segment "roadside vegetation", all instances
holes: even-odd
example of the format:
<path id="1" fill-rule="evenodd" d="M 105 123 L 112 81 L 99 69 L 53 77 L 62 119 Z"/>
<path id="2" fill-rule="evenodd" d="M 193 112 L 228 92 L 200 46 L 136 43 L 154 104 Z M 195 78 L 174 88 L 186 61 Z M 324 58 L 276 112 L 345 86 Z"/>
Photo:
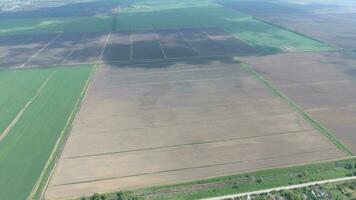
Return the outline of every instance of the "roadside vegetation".
<path id="1" fill-rule="evenodd" d="M 311 182 L 321 180 L 331 179 L 352 176 L 356 176 L 356 158 L 327 162 L 282 168 L 269 169 L 261 171 L 214 178 L 173 185 L 160 186 L 141 189 L 130 191 L 123 191 L 118 193 L 102 194 L 95 194 L 90 197 L 83 197 L 79 200 L 135 200 L 148 199 L 163 200 L 196 199 L 240 193 L 277 187 L 282 186 Z M 295 195 L 294 192 L 286 192 L 282 191 L 280 196 Z M 267 197 L 262 195 L 261 198 Z"/>
<path id="2" fill-rule="evenodd" d="M 255 195 L 239 197 L 232 199 L 235 200 L 248 200 L 246 199 L 255 200 L 277 200 L 275 199 L 282 200 L 336 200 L 356 200 L 356 181 L 347 181 L 349 182 L 334 183 L 330 184 L 316 185 L 308 187 L 297 189 L 282 191 L 267 193 Z M 230 200 L 229 198 L 225 200 Z"/>

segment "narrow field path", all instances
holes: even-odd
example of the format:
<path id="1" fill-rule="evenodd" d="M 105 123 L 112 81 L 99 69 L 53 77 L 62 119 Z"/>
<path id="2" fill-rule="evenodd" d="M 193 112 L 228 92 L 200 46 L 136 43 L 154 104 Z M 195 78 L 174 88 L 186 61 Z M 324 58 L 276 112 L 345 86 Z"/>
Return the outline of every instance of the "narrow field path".
<path id="1" fill-rule="evenodd" d="M 356 176 L 351 176 L 353 177 L 348 177 L 332 179 L 317 181 L 299 184 L 293 185 L 284 186 L 267 189 L 265 190 L 261 190 L 243 193 L 237 194 L 220 196 L 211 198 L 206 198 L 201 200 L 216 200 L 229 199 L 233 199 L 239 197 L 254 195 L 273 192 L 273 191 L 288 190 L 294 189 L 307 187 L 315 185 L 319 185 L 323 184 L 339 182 L 345 181 L 356 180 Z"/>
<path id="2" fill-rule="evenodd" d="M 17 122 L 21 117 L 26 110 L 32 103 L 40 94 L 43 89 L 46 85 L 51 77 L 52 77 L 53 73 L 51 73 L 41 85 L 37 90 L 34 96 L 31 98 L 29 100 L 25 105 L 19 112 L 11 122 L 6 128 L 0 135 L 0 142 L 5 138 L 12 128 L 13 127 L 15 126 Z"/>
<path id="3" fill-rule="evenodd" d="M 4 52 L 4 53 L 0 55 L 0 58 L 2 58 L 6 56 L 9 52 L 10 51 L 8 51 Z"/>
<path id="4" fill-rule="evenodd" d="M 38 55 L 45 49 L 55 41 L 63 34 L 61 33 L 58 34 L 50 41 L 40 49 L 26 61 L 20 66 L 20 68 L 25 67 L 27 64 L 28 63 Z"/>
<path id="5" fill-rule="evenodd" d="M 112 32 L 109 32 L 106 37 L 104 45 L 100 53 L 99 57 L 98 57 L 96 62 L 97 64 L 101 61 L 106 48 L 108 44 L 111 37 Z"/>

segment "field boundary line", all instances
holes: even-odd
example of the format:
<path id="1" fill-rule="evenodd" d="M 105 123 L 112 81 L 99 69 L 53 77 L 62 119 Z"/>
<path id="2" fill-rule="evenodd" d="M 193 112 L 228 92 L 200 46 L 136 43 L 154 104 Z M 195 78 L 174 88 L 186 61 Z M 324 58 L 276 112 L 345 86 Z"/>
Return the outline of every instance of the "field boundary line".
<path id="1" fill-rule="evenodd" d="M 10 51 L 6 51 L 6 52 L 0 55 L 0 58 L 2 58 L 6 56 L 9 52 Z"/>
<path id="2" fill-rule="evenodd" d="M 272 22 L 256 16 L 250 15 L 254 19 L 256 20 L 272 26 L 277 27 L 284 30 L 288 31 L 306 38 L 309 39 L 319 42 L 329 47 L 333 48 L 335 48 L 330 50 L 342 50 L 343 48 L 338 47 L 327 42 L 313 37 L 297 31 Z M 311 50 L 314 52 L 318 52 L 320 51 Z M 328 51 L 326 50 L 320 50 L 323 51 Z"/>
<path id="3" fill-rule="evenodd" d="M 310 112 L 326 111 L 338 110 L 351 109 L 355 109 L 356 107 L 356 105 L 346 105 L 348 106 L 343 106 L 331 108 L 326 107 L 314 108 L 306 109 Z"/>
<path id="4" fill-rule="evenodd" d="M 70 49 L 70 52 L 66 55 L 65 56 L 61 62 L 60 65 L 62 65 L 66 62 L 69 57 L 70 59 L 70 57 L 76 49 L 75 48 L 76 46 L 80 44 L 80 43 L 83 39 L 84 38 L 86 37 L 87 33 L 83 33 L 81 37 L 75 42 L 75 45 L 74 43 Z"/>
<path id="5" fill-rule="evenodd" d="M 159 35 L 155 30 L 154 32 L 155 36 L 157 41 L 159 44 L 161 51 L 163 55 L 163 58 L 166 59 L 167 57 L 166 53 L 165 52 L 162 44 L 160 38 L 159 40 Z"/>
<path id="6" fill-rule="evenodd" d="M 233 161 L 229 162 L 218 163 L 214 164 L 210 164 L 195 166 L 180 168 L 163 170 L 159 171 L 146 172 L 137 174 L 134 174 L 121 176 L 102 178 L 72 182 L 57 184 L 55 186 L 71 185 L 94 182 L 110 180 L 126 178 L 141 176 L 151 175 L 156 174 L 167 173 L 181 171 L 187 170 L 198 169 L 227 165 L 240 164 L 248 162 L 263 161 L 284 157 L 288 157 L 298 155 L 303 155 L 313 153 L 323 152 L 328 151 L 335 150 L 335 148 L 330 149 L 330 148 L 326 149 L 318 149 L 309 151 L 299 152 L 294 153 L 290 154 L 281 155 L 277 156 L 273 156 L 265 158 L 258 159 L 240 160 Z"/>
<path id="7" fill-rule="evenodd" d="M 148 75 L 157 74 L 175 73 L 193 72 L 205 71 L 209 71 L 222 70 L 231 69 L 227 67 L 219 67 L 221 68 L 213 67 L 206 67 L 208 68 L 188 69 L 184 69 L 184 68 L 180 70 L 162 71 L 147 72 L 143 72 L 125 73 L 124 74 L 117 76 L 119 77 L 136 76 Z"/>
<path id="8" fill-rule="evenodd" d="M 40 175 L 37 179 L 36 183 L 28 197 L 26 198 L 27 200 L 38 199 L 44 199 L 44 194 L 52 176 L 55 168 L 65 144 L 70 132 L 72 122 L 74 122 L 76 114 L 80 108 L 86 93 L 88 89 L 93 76 L 96 70 L 96 65 L 92 65 L 92 69 L 89 75 L 87 80 L 83 86 L 83 88 L 74 106 L 72 111 L 69 116 L 64 127 L 63 128 L 49 157 L 46 163 L 44 168 L 42 170 Z M 44 175 L 49 171 L 47 170 L 51 170 L 48 176 Z M 44 183 L 43 187 L 40 185 Z M 52 168 L 49 168 L 52 164 Z"/>
<path id="9" fill-rule="evenodd" d="M 200 141 L 200 142 L 185 143 L 173 145 L 162 146 L 158 146 L 154 147 L 137 149 L 127 150 L 112 152 L 107 152 L 95 154 L 80 155 L 67 157 L 64 159 L 74 159 L 88 157 L 102 156 L 116 154 L 145 151 L 163 149 L 177 148 L 181 147 L 199 145 L 215 143 L 227 142 L 231 141 L 248 140 L 248 139 L 261 138 L 279 135 L 286 135 L 290 134 L 307 133 L 311 134 L 316 130 L 311 129 L 307 129 L 305 130 L 287 131 L 283 132 L 279 132 L 273 133 L 253 136 L 239 137 L 233 137 L 221 139 L 213 140 Z"/>
<path id="10" fill-rule="evenodd" d="M 248 56 L 251 54 L 218 54 L 214 55 L 209 55 L 203 56 L 199 55 L 191 56 L 177 57 L 157 58 L 138 59 L 126 60 L 112 60 L 107 62 L 108 64 L 112 63 L 117 64 L 131 65 L 146 64 L 156 63 L 175 62 L 179 62 L 190 61 L 190 60 L 206 58 L 206 59 L 221 58 L 230 58 L 234 56 Z M 271 54 L 261 53 L 257 53 L 259 54 L 254 54 L 253 56 L 265 55 L 269 55 Z"/>
<path id="11" fill-rule="evenodd" d="M 132 30 L 130 30 L 130 35 L 129 39 L 130 43 L 130 53 L 129 60 L 133 60 L 133 47 L 132 40 L 133 42 Z"/>
<path id="12" fill-rule="evenodd" d="M 234 32 L 227 30 L 229 29 L 223 29 L 226 34 L 232 35 L 234 37 L 238 40 L 239 40 L 246 45 L 252 48 L 255 48 L 249 44 L 249 43 L 244 40 L 239 36 L 235 33 L 232 33 Z"/>
<path id="13" fill-rule="evenodd" d="M 144 130 L 161 128 L 168 127 L 176 127 L 189 125 L 192 126 L 198 125 L 197 126 L 201 125 L 205 125 L 214 122 L 216 122 L 216 119 L 211 119 L 209 120 L 201 121 L 197 121 L 186 123 L 176 123 L 165 125 L 161 125 L 150 127 L 143 127 L 143 126 L 135 128 L 127 128 L 115 130 L 115 131 L 120 132 L 138 130 Z M 277 118 L 284 117 L 288 115 L 295 115 L 295 113 L 291 113 L 283 113 L 275 114 L 276 119 Z M 220 122 L 232 121 L 236 119 L 233 117 L 226 117 L 228 118 L 223 118 L 219 119 L 219 123 Z M 257 112 L 253 113 L 252 113 L 244 115 L 244 117 L 252 116 L 256 116 Z M 102 133 L 100 134 L 103 134 L 108 133 L 106 132 Z M 89 134 L 93 134 L 91 133 L 86 133 Z M 258 119 L 261 120 L 262 118 Z M 266 118 L 265 116 L 264 118 Z"/>
<path id="14" fill-rule="evenodd" d="M 157 85 L 173 83 L 184 83 L 195 82 L 206 81 L 223 80 L 236 80 L 242 78 L 240 77 L 216 77 L 216 78 L 198 79 L 183 80 L 179 81 L 175 81 L 157 82 L 153 82 L 139 83 L 125 84 L 121 84 L 121 86 L 136 87 L 150 85 Z"/>
<path id="15" fill-rule="evenodd" d="M 254 76 L 265 85 L 274 93 L 286 102 L 291 107 L 300 113 L 301 116 L 311 125 L 321 133 L 331 142 L 348 156 L 353 156 L 354 154 L 346 147 L 334 137 L 333 133 L 332 133 L 315 120 L 301 108 L 275 86 L 252 68 L 251 66 L 246 63 L 241 63 L 242 68 L 243 68 Z"/>
<path id="16" fill-rule="evenodd" d="M 201 53 L 197 50 L 198 49 L 194 47 L 190 41 L 185 38 L 181 30 L 182 29 L 177 29 L 178 33 L 182 38 L 182 40 L 186 42 L 189 46 L 189 47 L 198 55 L 193 57 L 200 57 L 201 55 Z"/>
<path id="17" fill-rule="evenodd" d="M 23 108 L 22 108 L 11 122 L 1 134 L 0 137 L 0 142 L 4 139 L 22 116 L 23 114 L 36 98 L 39 96 L 43 89 L 47 84 L 50 78 L 52 77 L 53 73 L 53 71 L 44 81 L 41 85 L 37 90 L 34 96 L 29 99 Z"/>
<path id="18" fill-rule="evenodd" d="M 25 67 L 28 62 L 29 62 L 39 54 L 50 45 L 62 35 L 62 33 L 58 33 L 55 37 L 40 49 L 26 61 L 19 67 Z"/>
<path id="19" fill-rule="evenodd" d="M 229 52 L 224 45 L 223 45 L 217 41 L 213 39 L 213 36 L 209 34 L 206 30 L 202 30 L 201 32 L 207 36 L 209 40 L 217 46 L 221 48 L 227 56 L 229 53 Z"/>
<path id="20" fill-rule="evenodd" d="M 101 62 L 102 60 L 102 58 L 108 43 L 111 37 L 111 33 L 110 31 L 105 40 L 105 43 L 100 53 L 99 57 L 98 57 L 96 62 L 94 62 L 98 64 L 100 60 Z"/>
<path id="21" fill-rule="evenodd" d="M 342 80 L 328 81 L 324 81 L 308 82 L 299 83 L 283 84 L 279 85 L 279 87 L 287 87 L 302 86 L 306 86 L 319 85 L 336 84 L 340 84 L 352 82 L 355 82 L 355 80 L 349 79 L 346 79 Z"/>
<path id="22" fill-rule="evenodd" d="M 260 190 L 249 192 L 221 196 L 209 198 L 204 198 L 200 200 L 215 200 L 232 199 L 236 198 L 241 197 L 259 194 L 267 193 L 284 190 L 289 190 L 294 189 L 307 187 L 315 185 L 319 185 L 331 183 L 347 181 L 356 180 L 356 176 L 351 176 L 353 177 L 347 177 L 331 179 L 316 181 L 298 184 L 285 186 L 270 188 L 271 189 Z"/>

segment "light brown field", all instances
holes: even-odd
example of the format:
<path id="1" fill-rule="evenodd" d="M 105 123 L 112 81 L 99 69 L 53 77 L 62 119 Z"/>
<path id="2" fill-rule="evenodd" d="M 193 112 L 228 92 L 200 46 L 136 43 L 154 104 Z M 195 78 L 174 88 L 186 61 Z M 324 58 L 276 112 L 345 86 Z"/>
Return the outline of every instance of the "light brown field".
<path id="1" fill-rule="evenodd" d="M 99 68 L 89 89 L 62 155 L 53 175 L 46 193 L 48 199 L 70 198 L 100 192 L 105 192 L 181 182 L 210 177 L 244 172 L 267 168 L 343 157 L 344 153 L 331 144 L 322 134 L 315 130 L 282 100 L 271 92 L 253 76 L 249 74 L 236 63 L 228 59 L 214 60 L 207 59 L 176 63 L 155 63 L 140 65 L 114 66 L 104 65 Z"/>
<path id="2" fill-rule="evenodd" d="M 271 56 L 242 58 L 243 60 L 251 64 L 251 66 L 274 84 L 298 105 L 308 113 L 322 125 L 334 133 L 335 136 L 347 147 L 355 153 L 356 151 L 356 126 L 355 122 L 356 116 L 356 60 L 355 54 L 343 52 L 326 52 L 324 53 L 312 53 L 290 54 Z"/>
<path id="3" fill-rule="evenodd" d="M 313 14 L 295 15 L 291 14 L 283 15 L 270 15 L 262 16 L 262 18 L 273 23 L 283 26 L 307 35 L 324 41 L 337 47 L 349 49 L 356 49 L 355 38 L 356 40 L 356 13 L 340 13 L 338 14 Z"/>

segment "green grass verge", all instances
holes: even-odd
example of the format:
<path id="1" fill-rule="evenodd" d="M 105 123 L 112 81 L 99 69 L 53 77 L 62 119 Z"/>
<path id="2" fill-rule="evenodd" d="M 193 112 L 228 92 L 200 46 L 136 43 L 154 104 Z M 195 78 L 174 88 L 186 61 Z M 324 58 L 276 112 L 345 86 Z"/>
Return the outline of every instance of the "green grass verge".
<path id="1" fill-rule="evenodd" d="M 90 64 L 89 66 L 69 67 L 64 67 L 40 69 L 17 70 L 19 78 L 30 79 L 44 73 L 48 75 L 48 80 L 41 91 L 23 113 L 17 122 L 11 129 L 8 134 L 0 143 L 0 189 L 1 199 L 13 200 L 24 199 L 30 194 L 41 175 L 43 175 L 43 170 L 47 163 L 59 138 L 68 125 L 68 119 L 70 118 L 88 78 L 93 68 Z M 29 81 L 25 83 L 29 87 L 35 87 L 34 84 L 39 85 L 35 82 Z M 20 96 L 12 99 L 18 101 L 23 97 Z M 23 93 L 26 88 L 23 88 L 19 93 Z M 5 70 L 0 73 L 10 73 Z M 7 90 L 12 90 L 11 85 Z"/>
<path id="2" fill-rule="evenodd" d="M 241 63 L 241 66 L 246 70 L 253 75 L 260 81 L 264 84 L 278 96 L 281 98 L 290 105 L 293 109 L 297 110 L 306 121 L 311 125 L 318 130 L 336 146 L 346 154 L 346 155 L 351 156 L 353 155 L 353 152 L 346 147 L 334 137 L 334 135 L 328 130 L 315 120 L 307 113 L 301 108 L 293 102 L 290 98 L 285 95 L 276 87 L 262 76 L 255 71 L 252 67 L 245 63 Z"/>
<path id="3" fill-rule="evenodd" d="M 107 31 L 107 32 L 111 31 L 114 18 L 114 16 L 87 16 L 85 17 L 74 17 L 52 18 L 38 18 L 16 19 L 0 19 L 0 35 L 5 35 L 28 34 L 43 34 L 57 32 L 86 32 Z"/>
<path id="4" fill-rule="evenodd" d="M 170 3 L 160 5 L 156 5 L 150 1 L 145 1 L 134 4 L 126 9 L 122 9 L 118 18 L 117 30 L 136 30 L 177 28 L 210 27 L 220 27 L 237 36 L 252 46 L 266 53 L 277 53 L 283 50 L 300 52 L 303 51 L 316 51 L 333 50 L 334 48 L 324 43 L 305 36 L 271 24 L 264 22 L 253 17 L 219 5 L 206 1 L 202 1 L 198 4 L 186 1 L 181 1 L 178 3 L 174 1 L 169 1 Z"/>
<path id="5" fill-rule="evenodd" d="M 124 191 L 128 196 L 140 199 L 171 200 L 187 200 L 205 198 L 223 195 L 233 194 L 246 192 L 265 189 L 282 186 L 309 182 L 328 179 L 338 178 L 347 176 L 356 171 L 354 167 L 350 169 L 347 166 L 356 164 L 356 158 L 351 158 L 349 159 L 317 163 L 304 165 L 270 169 L 254 172 L 214 178 L 179 184 L 153 187 L 129 191 Z M 107 199 L 117 199 L 117 193 L 106 194 Z"/>

